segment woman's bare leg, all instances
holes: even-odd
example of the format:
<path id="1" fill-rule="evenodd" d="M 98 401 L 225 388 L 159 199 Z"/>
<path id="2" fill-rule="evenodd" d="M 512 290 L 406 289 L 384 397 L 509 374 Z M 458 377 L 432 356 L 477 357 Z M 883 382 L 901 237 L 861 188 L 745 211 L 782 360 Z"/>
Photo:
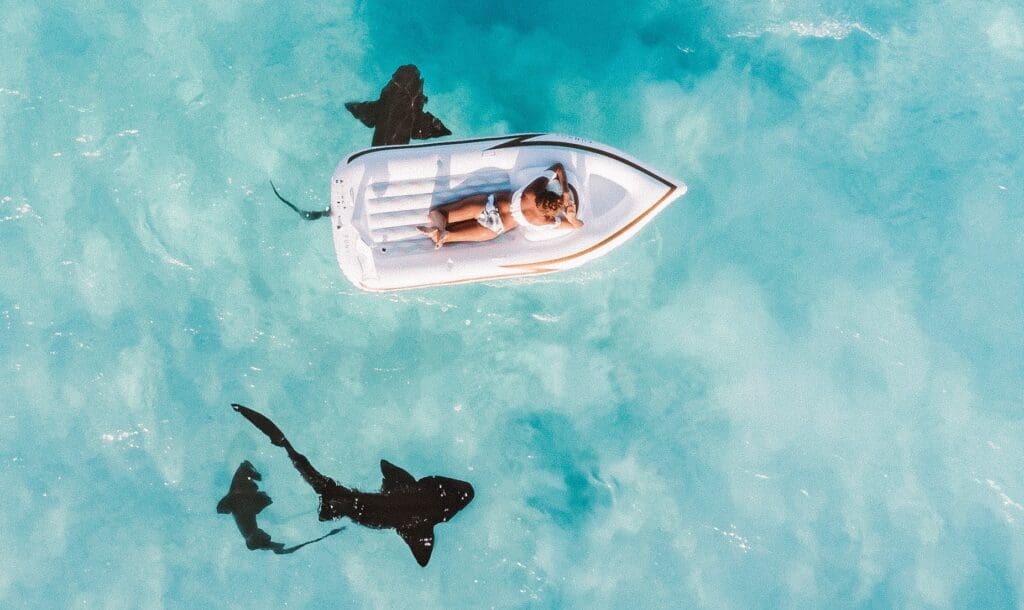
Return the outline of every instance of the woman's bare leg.
<path id="1" fill-rule="evenodd" d="M 428 216 L 429 224 L 417 226 L 417 230 L 431 238 L 435 243 L 436 248 L 439 240 L 447 233 L 447 218 L 445 213 L 439 209 L 434 208 L 428 212 Z"/>
<path id="2" fill-rule="evenodd" d="M 449 243 L 464 242 L 478 242 L 491 240 L 499 235 L 495 232 L 481 225 L 474 219 L 449 224 L 445 233 L 435 242 L 439 246 Z"/>
<path id="3" fill-rule="evenodd" d="M 488 196 L 486 193 L 482 193 L 468 196 L 462 199 L 439 206 L 433 209 L 445 213 L 446 220 L 449 224 L 477 218 L 476 217 L 484 210 Z"/>
<path id="4" fill-rule="evenodd" d="M 488 194 L 476 194 L 431 209 L 428 213 L 429 224 L 416 227 L 420 232 L 428 236 L 439 246 L 449 240 L 447 238 L 449 225 L 475 219 L 485 208 Z"/>
<path id="5" fill-rule="evenodd" d="M 428 217 L 432 223 L 441 228 L 448 224 L 476 218 L 485 208 L 488 194 L 475 194 L 456 201 L 438 206 L 430 210 Z M 443 219 L 443 224 L 437 221 Z"/>

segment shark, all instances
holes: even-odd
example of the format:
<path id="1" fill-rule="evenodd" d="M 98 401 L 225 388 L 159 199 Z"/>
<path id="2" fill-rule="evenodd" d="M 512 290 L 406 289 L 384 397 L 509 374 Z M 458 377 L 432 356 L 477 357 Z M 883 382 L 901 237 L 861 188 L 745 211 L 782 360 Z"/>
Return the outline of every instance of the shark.
<path id="1" fill-rule="evenodd" d="M 273 445 L 284 448 L 297 471 L 320 497 L 319 521 L 327 521 L 346 517 L 356 524 L 375 529 L 394 529 L 407 545 L 419 565 L 425 567 L 429 562 L 434 546 L 435 536 L 434 529 L 438 524 L 449 521 L 473 500 L 475 491 L 469 482 L 441 476 L 428 476 L 416 480 L 409 472 L 383 459 L 379 461 L 383 480 L 379 492 L 365 492 L 343 486 L 316 470 L 306 457 L 294 448 L 277 425 L 265 416 L 240 404 L 232 404 L 233 408 L 268 437 Z"/>
<path id="2" fill-rule="evenodd" d="M 374 129 L 371 147 L 408 144 L 413 139 L 427 139 L 450 135 L 451 133 L 438 118 L 423 109 L 428 99 L 423 93 L 424 82 L 417 67 L 411 64 L 401 66 L 396 70 L 375 101 L 353 102 L 346 103 L 345 107 L 366 126 Z"/>
<path id="3" fill-rule="evenodd" d="M 302 547 L 342 531 L 345 528 L 336 528 L 322 537 L 288 548 L 282 543 L 273 541 L 270 535 L 258 526 L 256 516 L 273 502 L 265 492 L 259 490 L 256 482 L 262 479 L 260 474 L 249 461 L 245 460 L 239 466 L 233 476 L 227 495 L 218 502 L 217 513 L 232 515 L 240 532 L 245 540 L 248 550 L 271 550 L 277 554 L 290 554 Z"/>
<path id="4" fill-rule="evenodd" d="M 345 107 L 366 126 L 374 129 L 371 147 L 408 144 L 412 139 L 428 139 L 451 135 L 451 133 L 438 118 L 423 109 L 428 99 L 423 93 L 424 82 L 416 65 L 408 64 L 399 67 L 382 90 L 377 101 L 345 102 Z M 301 209 L 281 195 L 272 180 L 270 184 L 276 197 L 306 220 L 315 220 L 330 217 L 330 209 L 309 211 Z"/>

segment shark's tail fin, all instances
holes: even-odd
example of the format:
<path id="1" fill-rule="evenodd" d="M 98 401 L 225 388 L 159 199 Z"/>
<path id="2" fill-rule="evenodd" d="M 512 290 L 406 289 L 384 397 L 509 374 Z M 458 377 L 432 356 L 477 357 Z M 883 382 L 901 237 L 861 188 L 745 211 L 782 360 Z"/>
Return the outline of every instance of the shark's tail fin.
<path id="1" fill-rule="evenodd" d="M 271 441 L 273 445 L 284 447 L 290 446 L 282 431 L 268 418 L 259 413 L 240 404 L 233 403 L 232 406 L 235 411 L 241 414 L 265 434 Z"/>
<path id="2" fill-rule="evenodd" d="M 330 209 L 319 211 L 309 211 L 301 210 L 289 201 L 282 197 L 276 188 L 272 181 L 269 182 L 276 196 L 280 200 L 305 219 L 308 220 L 316 220 L 320 218 L 329 216 L 330 212 Z"/>
<path id="3" fill-rule="evenodd" d="M 322 496 L 335 490 L 345 489 L 330 478 L 325 476 L 315 469 L 305 456 L 295 450 L 278 426 L 265 416 L 240 404 L 232 403 L 233 409 L 242 415 L 268 437 L 272 444 L 285 449 L 294 466 L 303 478 L 316 492 Z"/>

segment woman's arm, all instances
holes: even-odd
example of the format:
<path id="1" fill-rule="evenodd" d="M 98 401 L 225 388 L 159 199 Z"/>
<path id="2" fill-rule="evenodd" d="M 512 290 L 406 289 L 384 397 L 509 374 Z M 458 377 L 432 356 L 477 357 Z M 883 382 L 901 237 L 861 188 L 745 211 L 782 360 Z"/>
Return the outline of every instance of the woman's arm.
<path id="1" fill-rule="evenodd" d="M 569 225 L 576 229 L 583 227 L 583 222 L 576 217 L 576 205 L 573 203 L 568 185 L 564 167 L 561 163 L 556 163 L 548 169 L 555 174 L 555 178 L 558 182 L 561 188 L 561 194 L 563 209 L 563 214 Z"/>
<path id="2" fill-rule="evenodd" d="M 567 196 L 563 196 L 563 201 L 565 205 L 563 213 L 568 224 L 575 229 L 583 228 L 584 223 L 576 217 L 576 206 Z"/>
<path id="3" fill-rule="evenodd" d="M 561 188 L 563 194 L 569 191 L 563 165 L 559 163 L 555 163 L 542 175 L 532 181 L 524 190 L 536 193 L 549 190 L 549 185 L 552 180 L 557 181 Z"/>
<path id="4" fill-rule="evenodd" d="M 561 188 L 561 192 L 564 194 L 568 192 L 568 186 L 564 166 L 560 163 L 556 163 L 550 167 L 548 171 L 554 173 L 554 178 L 559 184 Z"/>

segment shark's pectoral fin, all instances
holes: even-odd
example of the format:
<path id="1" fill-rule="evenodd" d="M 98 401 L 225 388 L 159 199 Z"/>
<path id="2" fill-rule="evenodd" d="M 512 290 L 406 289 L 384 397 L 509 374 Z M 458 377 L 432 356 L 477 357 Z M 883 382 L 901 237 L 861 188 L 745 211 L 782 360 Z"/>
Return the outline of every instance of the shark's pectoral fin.
<path id="1" fill-rule="evenodd" d="M 376 127 L 377 115 L 377 111 L 379 102 L 349 102 L 345 103 L 345 107 L 359 120 L 367 127 L 372 128 Z"/>
<path id="2" fill-rule="evenodd" d="M 419 565 L 426 566 L 430 559 L 434 544 L 434 534 L 432 525 L 424 525 L 419 527 L 398 529 L 398 533 L 408 545 Z"/>
<path id="3" fill-rule="evenodd" d="M 217 506 L 217 512 L 221 514 L 247 514 L 256 515 L 274 502 L 266 492 L 259 491 L 254 493 L 248 493 L 240 494 L 232 492 L 220 500 Z"/>
<path id="4" fill-rule="evenodd" d="M 380 465 L 383 477 L 382 488 L 382 492 L 385 493 L 403 488 L 414 486 L 417 480 L 409 473 L 403 469 L 392 464 L 386 460 L 382 459 Z"/>
<path id="5" fill-rule="evenodd" d="M 451 133 L 438 118 L 428 112 L 422 112 L 416 119 L 413 127 L 412 138 L 417 139 L 427 139 L 451 135 Z"/>
<path id="6" fill-rule="evenodd" d="M 260 491 L 255 496 L 253 509 L 257 514 L 273 503 L 272 500 L 266 492 Z"/>

